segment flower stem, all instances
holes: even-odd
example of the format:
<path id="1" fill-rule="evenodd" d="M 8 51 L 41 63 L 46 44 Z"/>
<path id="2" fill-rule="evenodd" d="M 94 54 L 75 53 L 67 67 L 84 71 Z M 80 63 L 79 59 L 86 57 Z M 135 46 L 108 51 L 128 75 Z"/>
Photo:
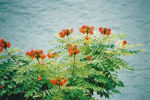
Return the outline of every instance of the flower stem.
<path id="1" fill-rule="evenodd" d="M 74 56 L 74 64 L 72 74 L 74 74 L 74 72 L 75 62 L 76 58 L 75 60 L 75 53 Z"/>
<path id="2" fill-rule="evenodd" d="M 40 64 L 39 58 L 37 58 L 38 63 Z"/>
<path id="3" fill-rule="evenodd" d="M 59 83 L 59 91 L 61 91 L 61 88 Z"/>
<path id="4" fill-rule="evenodd" d="M 75 62 L 75 53 L 74 55 L 74 64 Z"/>
<path id="5" fill-rule="evenodd" d="M 67 36 L 67 39 L 69 43 L 69 36 Z"/>

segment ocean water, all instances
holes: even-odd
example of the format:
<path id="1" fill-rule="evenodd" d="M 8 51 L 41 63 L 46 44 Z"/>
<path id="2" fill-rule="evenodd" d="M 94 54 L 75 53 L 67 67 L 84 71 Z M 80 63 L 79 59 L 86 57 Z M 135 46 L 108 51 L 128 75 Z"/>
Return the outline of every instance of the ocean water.
<path id="1" fill-rule="evenodd" d="M 54 40 L 55 38 L 52 33 L 58 33 L 61 29 L 66 28 L 74 28 L 74 33 L 79 33 L 78 28 L 83 25 L 87 24 L 90 25 L 94 25 L 96 31 L 100 26 L 104 27 L 108 27 L 115 31 L 122 33 L 126 33 L 128 38 L 127 39 L 128 42 L 137 43 L 141 43 L 145 45 L 141 48 L 147 49 L 147 51 L 134 56 L 130 56 L 125 58 L 129 63 L 135 70 L 134 72 L 128 71 L 120 72 L 120 79 L 125 82 L 126 88 L 121 88 L 121 94 L 113 95 L 109 100 L 150 100 L 150 54 L 149 50 L 150 46 L 150 0 L 0 0 L 0 38 L 3 38 L 11 42 L 13 47 L 18 47 L 24 50 L 24 51 L 32 49 L 44 49 L 44 51 L 49 50 L 47 49 L 54 47 L 48 44 L 48 40 Z M 96 94 L 95 96 L 101 100 L 107 100 L 104 98 L 99 98 Z"/>

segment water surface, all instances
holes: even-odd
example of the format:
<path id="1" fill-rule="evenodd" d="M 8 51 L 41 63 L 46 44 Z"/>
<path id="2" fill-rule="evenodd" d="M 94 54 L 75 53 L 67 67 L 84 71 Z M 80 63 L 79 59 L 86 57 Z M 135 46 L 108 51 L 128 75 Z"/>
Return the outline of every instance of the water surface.
<path id="1" fill-rule="evenodd" d="M 148 51 L 137 55 L 125 58 L 136 71 L 134 72 L 126 71 L 120 73 L 120 78 L 126 83 L 126 88 L 122 88 L 121 91 L 123 93 L 113 96 L 108 100 L 150 100 L 150 61 L 149 63 L 150 55 L 149 49 L 150 47 L 150 0 L 0 0 L 0 38 L 4 38 L 12 43 L 12 47 L 18 47 L 24 50 L 24 51 L 32 49 L 42 49 L 46 50 L 53 47 L 47 43 L 49 40 L 53 40 L 56 38 L 51 34 L 59 32 L 62 28 L 74 28 L 75 32 L 73 33 L 79 33 L 78 30 L 79 27 L 85 24 L 94 25 L 97 31 L 99 26 L 108 27 L 114 30 L 119 32 L 126 33 L 128 37 L 127 41 L 134 43 L 142 43 L 146 46 L 142 47 Z M 99 100 L 106 100 L 103 98 Z"/>

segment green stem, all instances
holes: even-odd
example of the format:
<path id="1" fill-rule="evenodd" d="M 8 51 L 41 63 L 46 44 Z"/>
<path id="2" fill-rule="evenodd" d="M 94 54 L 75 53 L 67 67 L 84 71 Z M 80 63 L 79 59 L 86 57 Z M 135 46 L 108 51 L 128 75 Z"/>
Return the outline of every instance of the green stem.
<path id="1" fill-rule="evenodd" d="M 70 42 L 69 37 L 68 35 L 67 38 L 68 42 Z"/>
<path id="2" fill-rule="evenodd" d="M 75 53 L 74 56 L 74 64 L 72 74 L 74 74 L 74 72 L 75 62 L 76 58 L 75 60 Z"/>
<path id="3" fill-rule="evenodd" d="M 61 93 L 61 88 L 59 83 L 59 90 Z"/>
<path id="4" fill-rule="evenodd" d="M 39 58 L 37 58 L 38 63 L 40 64 Z"/>
<path id="5" fill-rule="evenodd" d="M 75 53 L 74 55 L 74 64 L 75 62 Z"/>

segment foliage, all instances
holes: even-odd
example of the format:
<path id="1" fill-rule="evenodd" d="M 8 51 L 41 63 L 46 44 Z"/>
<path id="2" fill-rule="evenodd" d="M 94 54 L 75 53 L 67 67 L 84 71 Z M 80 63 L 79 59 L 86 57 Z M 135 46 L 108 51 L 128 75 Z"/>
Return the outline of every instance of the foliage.
<path id="1" fill-rule="evenodd" d="M 131 45 L 124 40 L 123 39 L 127 36 L 123 34 L 115 34 L 111 32 L 111 29 L 99 27 L 99 33 L 94 32 L 94 26 L 83 25 L 79 30 L 83 34 L 79 34 L 71 36 L 73 29 L 64 29 L 60 31 L 57 37 L 56 41 L 49 41 L 57 46 L 53 48 L 55 49 L 48 50 L 47 59 L 42 50 L 35 50 L 27 51 L 25 56 L 21 56 L 15 53 L 22 51 L 17 48 L 10 48 L 10 43 L 1 38 L 0 47 L 1 52 L 0 59 L 0 99 L 10 99 L 16 96 L 21 99 L 26 99 L 33 100 L 31 99 L 44 100 L 94 100 L 93 93 L 94 91 L 101 97 L 105 96 L 107 98 L 119 92 L 120 94 L 119 87 L 124 87 L 124 83 L 118 78 L 118 71 L 126 69 L 134 71 L 134 69 L 130 67 L 126 61 L 120 57 L 127 56 L 135 54 L 140 52 L 143 50 L 133 50 L 132 47 L 141 46 L 143 45 L 139 44 Z"/>

